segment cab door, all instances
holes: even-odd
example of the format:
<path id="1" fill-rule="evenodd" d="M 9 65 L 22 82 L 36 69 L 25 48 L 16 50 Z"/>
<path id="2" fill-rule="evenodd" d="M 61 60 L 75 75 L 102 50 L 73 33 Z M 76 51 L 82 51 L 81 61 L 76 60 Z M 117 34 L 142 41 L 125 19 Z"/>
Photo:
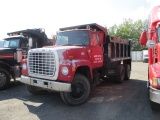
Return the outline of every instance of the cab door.
<path id="1" fill-rule="evenodd" d="M 97 32 L 90 32 L 90 54 L 89 52 L 90 56 L 91 62 L 93 68 L 96 68 L 104 66 L 103 65 L 103 44 L 101 39 L 102 39 L 104 38 L 100 37 L 101 35 Z"/>
<path id="2" fill-rule="evenodd" d="M 28 39 L 26 38 L 22 38 L 20 43 L 22 44 L 20 44 L 22 51 L 22 59 L 28 58 L 27 57 L 27 56 L 29 48 L 28 43 Z"/>

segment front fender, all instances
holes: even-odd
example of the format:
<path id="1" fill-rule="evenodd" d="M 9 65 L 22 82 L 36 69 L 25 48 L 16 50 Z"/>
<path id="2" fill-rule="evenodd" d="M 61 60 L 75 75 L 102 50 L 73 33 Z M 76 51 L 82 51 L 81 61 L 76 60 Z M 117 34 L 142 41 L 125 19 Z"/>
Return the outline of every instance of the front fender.
<path id="1" fill-rule="evenodd" d="M 3 68 L 7 70 L 12 76 L 15 80 L 15 74 L 13 69 L 12 66 L 5 62 L 4 61 L 0 61 L 0 65 L 2 69 Z"/>
<path id="2" fill-rule="evenodd" d="M 149 66 L 149 82 L 152 87 L 156 88 L 160 88 L 160 87 L 153 85 L 153 78 L 155 77 L 156 78 L 160 78 L 160 63 L 156 63 Z"/>
<path id="3" fill-rule="evenodd" d="M 91 62 L 88 60 L 76 60 L 72 62 L 72 69 L 75 71 L 73 71 L 75 75 L 76 70 L 80 67 L 83 66 L 88 66 L 90 71 L 91 78 L 93 78 L 92 67 L 91 66 Z"/>
<path id="4" fill-rule="evenodd" d="M 10 69 L 8 70 L 12 70 L 12 67 L 7 63 L 3 61 L 0 61 L 0 65 L 5 66 L 8 68 Z"/>
<path id="5" fill-rule="evenodd" d="M 93 78 L 92 70 L 90 61 L 86 60 L 74 60 L 70 61 L 68 60 L 64 60 L 66 61 L 61 62 L 63 61 L 60 62 L 59 71 L 58 80 L 68 82 L 72 82 L 73 79 L 76 72 L 78 68 L 84 66 L 88 66 L 90 71 L 91 78 Z M 67 67 L 69 72 L 68 73 L 67 75 L 63 75 L 62 73 L 62 69 L 63 67 Z"/>

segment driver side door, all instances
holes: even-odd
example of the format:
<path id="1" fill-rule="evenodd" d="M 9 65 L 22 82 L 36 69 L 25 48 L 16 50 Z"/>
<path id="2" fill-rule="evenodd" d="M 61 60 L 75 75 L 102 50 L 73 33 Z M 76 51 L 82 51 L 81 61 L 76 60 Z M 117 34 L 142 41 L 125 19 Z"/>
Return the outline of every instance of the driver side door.
<path id="1" fill-rule="evenodd" d="M 90 55 L 92 67 L 95 68 L 102 67 L 103 65 L 103 45 L 101 41 L 102 37 L 101 39 L 99 34 L 97 33 L 99 32 L 91 32 L 90 35 L 90 51 L 91 49 Z"/>

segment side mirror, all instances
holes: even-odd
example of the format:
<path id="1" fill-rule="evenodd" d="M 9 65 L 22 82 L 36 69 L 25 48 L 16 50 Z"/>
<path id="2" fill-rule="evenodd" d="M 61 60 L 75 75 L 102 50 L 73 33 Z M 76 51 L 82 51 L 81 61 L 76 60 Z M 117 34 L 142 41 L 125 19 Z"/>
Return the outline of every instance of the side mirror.
<path id="1" fill-rule="evenodd" d="M 32 47 L 33 45 L 33 40 L 30 36 L 29 38 L 29 47 Z"/>
<path id="2" fill-rule="evenodd" d="M 140 44 L 142 45 L 146 45 L 147 36 L 146 35 L 146 31 L 144 31 L 141 33 L 140 40 Z"/>
<path id="3" fill-rule="evenodd" d="M 146 45 L 148 48 L 152 48 L 155 47 L 156 44 L 154 40 L 148 40 Z"/>

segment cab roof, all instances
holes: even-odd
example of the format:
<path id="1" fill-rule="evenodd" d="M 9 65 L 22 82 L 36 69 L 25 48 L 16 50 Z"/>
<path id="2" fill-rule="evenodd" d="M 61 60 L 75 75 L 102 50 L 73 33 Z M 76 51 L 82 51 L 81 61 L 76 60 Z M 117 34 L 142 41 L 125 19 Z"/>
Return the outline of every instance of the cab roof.
<path id="1" fill-rule="evenodd" d="M 40 28 L 36 29 L 29 29 L 17 31 L 11 32 L 6 34 L 8 35 L 12 34 L 16 34 L 20 35 L 21 33 L 25 35 L 30 35 L 43 36 L 42 32 L 43 33 L 44 33 L 43 28 Z"/>
<path id="2" fill-rule="evenodd" d="M 90 24 L 86 24 L 74 26 L 67 27 L 61 28 L 58 30 L 63 31 L 71 29 L 87 29 L 87 25 L 88 27 L 89 25 L 90 29 L 96 29 L 96 31 L 100 31 L 104 32 L 107 37 L 108 34 L 107 29 L 100 25 L 96 23 L 92 23 Z"/>

